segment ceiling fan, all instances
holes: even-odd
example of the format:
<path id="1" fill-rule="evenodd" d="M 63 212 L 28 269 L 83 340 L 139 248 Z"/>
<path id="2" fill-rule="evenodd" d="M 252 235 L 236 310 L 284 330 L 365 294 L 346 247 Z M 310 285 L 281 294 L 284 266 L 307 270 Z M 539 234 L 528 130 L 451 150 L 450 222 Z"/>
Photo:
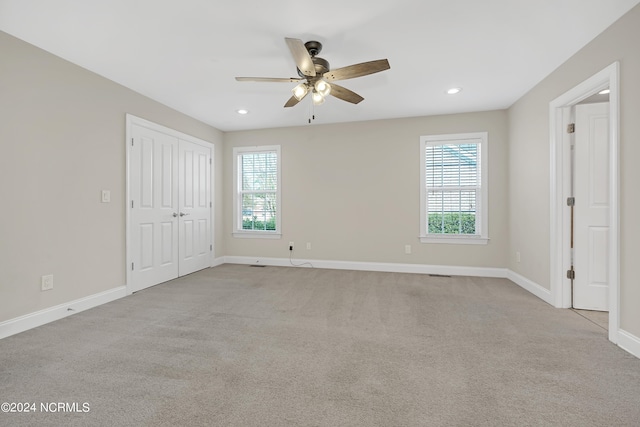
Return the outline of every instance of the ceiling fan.
<path id="1" fill-rule="evenodd" d="M 387 59 L 383 59 L 360 63 L 332 70 L 328 61 L 317 56 L 322 51 L 322 44 L 317 41 L 310 41 L 303 43 L 300 39 L 284 38 L 295 61 L 299 77 L 283 78 L 249 77 L 236 77 L 236 81 L 267 82 L 300 82 L 292 90 L 293 96 L 285 103 L 284 107 L 291 107 L 297 104 L 311 92 L 313 104 L 318 105 L 324 103 L 325 97 L 331 95 L 341 100 L 355 104 L 361 102 L 364 98 L 352 91 L 332 82 L 342 80 L 364 76 L 391 69 Z"/>

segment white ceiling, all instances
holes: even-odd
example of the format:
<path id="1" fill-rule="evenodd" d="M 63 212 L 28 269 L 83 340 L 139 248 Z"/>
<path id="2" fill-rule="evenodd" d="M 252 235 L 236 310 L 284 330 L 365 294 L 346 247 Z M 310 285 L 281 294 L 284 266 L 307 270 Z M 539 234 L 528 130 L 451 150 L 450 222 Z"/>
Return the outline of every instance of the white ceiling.
<path id="1" fill-rule="evenodd" d="M 315 107 L 316 124 L 455 113 L 506 108 L 631 8 L 640 0 L 326 0 L 319 2 L 283 0 L 179 0 L 0 0 L 0 29 L 224 131 L 306 125 L 312 109 L 309 97 L 293 108 L 283 108 L 295 83 L 235 82 L 234 76 L 296 77 L 296 67 L 283 38 L 288 37 L 320 41 L 324 46 L 321 56 L 335 68 L 387 57 L 392 69 L 380 73 L 340 82 L 366 99 L 356 106 L 330 96 L 324 105 Z M 454 96 L 444 94 L 449 87 L 462 86 L 462 92 Z M 241 117 L 235 111 L 244 107 L 251 112 Z"/>

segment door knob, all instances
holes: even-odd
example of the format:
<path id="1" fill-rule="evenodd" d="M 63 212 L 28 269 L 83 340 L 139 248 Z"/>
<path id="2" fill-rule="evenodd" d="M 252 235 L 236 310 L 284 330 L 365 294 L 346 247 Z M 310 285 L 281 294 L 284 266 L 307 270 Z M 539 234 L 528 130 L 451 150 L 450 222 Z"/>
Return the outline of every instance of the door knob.
<path id="1" fill-rule="evenodd" d="M 186 213 L 180 212 L 180 216 L 182 217 L 190 214 L 188 213 Z"/>
<path id="2" fill-rule="evenodd" d="M 178 216 L 178 214 L 174 212 L 172 215 L 174 218 Z"/>

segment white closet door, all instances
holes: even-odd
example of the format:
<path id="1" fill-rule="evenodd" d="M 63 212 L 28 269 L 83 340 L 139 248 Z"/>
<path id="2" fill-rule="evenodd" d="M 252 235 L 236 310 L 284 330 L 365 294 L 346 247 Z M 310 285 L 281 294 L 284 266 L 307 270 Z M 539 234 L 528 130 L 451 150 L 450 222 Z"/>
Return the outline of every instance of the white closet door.
<path id="1" fill-rule="evenodd" d="M 177 138 L 137 125 L 133 125 L 132 132 L 133 143 L 130 155 L 130 192 L 132 204 L 131 211 L 131 240 L 132 264 L 127 267 L 132 269 L 132 292 L 178 277 L 179 272 L 178 241 L 179 234 L 178 225 L 178 154 L 179 142 Z"/>
<path id="2" fill-rule="evenodd" d="M 211 230 L 210 169 L 211 149 L 191 142 L 180 140 L 179 145 L 179 270 L 180 276 L 208 267 L 210 263 L 211 239 Z"/>

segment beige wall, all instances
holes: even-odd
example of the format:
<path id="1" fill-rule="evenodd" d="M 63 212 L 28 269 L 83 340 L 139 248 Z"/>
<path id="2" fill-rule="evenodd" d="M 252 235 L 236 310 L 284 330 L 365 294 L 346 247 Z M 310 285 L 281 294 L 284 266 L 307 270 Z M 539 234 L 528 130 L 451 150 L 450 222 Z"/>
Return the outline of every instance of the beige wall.
<path id="1" fill-rule="evenodd" d="M 216 194 L 222 194 L 222 133 L 206 125 L 77 66 L 0 32 L 0 200 L 2 205 L 0 227 L 0 321 L 9 319 L 114 288 L 125 284 L 125 113 L 130 113 L 205 140 L 215 143 Z M 54 291 L 40 291 L 40 277 L 46 274 L 54 274 Z M 216 199 L 216 229 L 221 230 L 222 204 Z M 100 203 L 101 189 L 111 189 L 111 204 Z M 215 250 L 219 256 L 224 251 L 221 233 L 216 233 Z"/>
<path id="2" fill-rule="evenodd" d="M 620 147 L 621 253 L 620 266 L 621 328 L 640 337 L 640 269 L 637 258 L 640 253 L 640 222 L 637 218 L 640 207 L 640 193 L 637 186 L 640 181 L 640 169 L 636 164 L 640 156 L 640 53 L 638 45 L 640 38 L 640 6 L 637 6 L 545 79 L 509 109 L 509 199 L 510 218 L 509 231 L 510 241 L 509 268 L 548 289 L 550 281 L 549 250 L 550 241 L 549 228 L 549 161 L 549 103 L 556 98 L 614 62 L 620 61 Z M 520 263 L 515 262 L 515 253 L 519 250 L 523 259 Z"/>
<path id="3" fill-rule="evenodd" d="M 472 266 L 477 267 L 506 267 L 508 246 L 507 227 L 507 119 L 505 110 L 478 113 L 376 121 L 330 125 L 316 125 L 254 131 L 229 132 L 225 134 L 225 191 L 224 196 L 225 218 L 225 247 L 227 255 L 285 258 L 289 256 L 288 241 L 296 242 L 295 258 L 326 260 Z M 472 132 L 487 131 L 489 135 L 489 229 L 490 243 L 486 245 L 464 245 L 420 244 L 419 239 L 419 148 L 421 135 Z M 281 144 L 282 168 L 282 240 L 232 238 L 233 195 L 232 190 L 232 151 L 234 146 L 267 145 Z M 406 255 L 403 248 L 408 244 L 412 246 L 412 254 Z M 312 250 L 306 250 L 306 242 L 311 242 Z"/>

